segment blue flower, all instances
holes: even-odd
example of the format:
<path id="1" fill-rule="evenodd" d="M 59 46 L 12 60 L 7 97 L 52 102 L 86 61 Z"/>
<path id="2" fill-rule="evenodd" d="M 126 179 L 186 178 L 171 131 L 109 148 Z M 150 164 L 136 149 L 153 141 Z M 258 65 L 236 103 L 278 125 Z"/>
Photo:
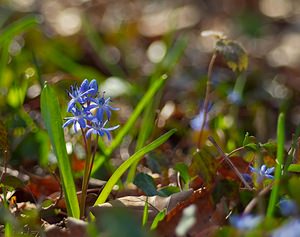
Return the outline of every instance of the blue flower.
<path id="1" fill-rule="evenodd" d="M 290 199 L 284 198 L 280 200 L 279 205 L 280 211 L 283 216 L 294 216 L 298 214 L 298 207 L 295 201 L 294 201 Z"/>
<path id="2" fill-rule="evenodd" d="M 86 103 L 88 99 L 88 95 L 90 94 L 93 95 L 97 93 L 98 87 L 96 80 L 92 80 L 90 84 L 86 78 L 79 87 L 77 86 L 71 86 L 70 90 L 68 93 L 68 94 L 71 98 L 70 102 L 68 104 L 67 111 L 71 113 L 72 107 L 73 109 L 77 102 L 78 103 L 82 105 Z"/>
<path id="3" fill-rule="evenodd" d="M 98 91 L 98 84 L 96 80 L 94 78 L 89 84 L 89 88 L 88 88 L 90 95 L 95 96 L 97 95 Z"/>
<path id="4" fill-rule="evenodd" d="M 234 104 L 239 104 L 237 105 L 241 104 L 242 100 L 241 94 L 238 92 L 233 90 L 233 91 L 230 92 L 227 97 L 229 101 L 233 103 Z"/>
<path id="5" fill-rule="evenodd" d="M 115 108 L 109 105 L 110 98 L 105 99 L 104 94 L 100 97 L 98 97 L 98 85 L 96 80 L 94 79 L 90 82 L 86 79 L 81 83 L 80 87 L 75 86 L 71 86 L 70 90 L 68 93 L 71 99 L 68 105 L 67 111 L 73 114 L 73 116 L 64 118 L 66 121 L 63 125 L 63 129 L 67 126 L 72 124 L 74 127 L 74 131 L 77 132 L 78 124 L 81 129 L 85 129 L 86 137 L 90 137 L 92 133 L 101 136 L 107 135 L 108 139 L 111 139 L 110 131 L 115 129 L 120 126 L 117 126 L 105 128 L 105 126 L 109 120 L 111 116 L 111 110 L 118 110 L 118 108 Z M 107 119 L 104 123 L 104 114 L 106 114 Z M 92 111 L 96 109 L 96 113 Z"/>
<path id="6" fill-rule="evenodd" d="M 259 183 L 263 181 L 263 179 L 267 178 L 270 179 L 274 179 L 274 175 L 273 175 L 275 168 L 276 167 L 267 168 L 267 166 L 266 165 L 262 165 L 260 169 L 255 168 L 251 166 L 250 167 L 250 171 L 257 174 L 258 175 L 257 182 Z"/>
<path id="7" fill-rule="evenodd" d="M 300 235 L 300 220 L 298 219 L 291 219 L 290 221 L 274 231 L 273 232 L 271 236 L 274 237 L 299 237 Z"/>
<path id="8" fill-rule="evenodd" d="M 86 116 L 87 114 L 83 111 L 85 110 L 80 110 L 77 108 L 72 106 L 71 111 L 74 116 L 72 117 L 67 117 L 65 118 L 66 122 L 63 124 L 63 128 L 71 124 L 73 124 L 74 130 L 77 134 L 77 125 L 78 123 L 81 128 L 85 128 L 86 126 Z"/>
<path id="9" fill-rule="evenodd" d="M 201 109 L 197 115 L 190 121 L 190 125 L 193 130 L 196 131 L 200 131 L 204 122 L 204 109 Z M 210 111 L 213 105 L 212 103 L 209 103 L 207 109 L 206 122 L 204 126 L 204 128 L 207 128 L 208 126 L 209 114 L 208 112 Z"/>
<path id="10" fill-rule="evenodd" d="M 96 114 L 97 118 L 100 120 L 104 119 L 103 118 L 104 112 L 106 115 L 108 120 L 110 120 L 111 114 L 111 110 L 119 110 L 119 108 L 115 108 L 109 105 L 110 99 L 110 97 L 106 99 L 104 97 L 104 93 L 103 96 L 99 98 L 92 99 L 93 102 L 95 102 L 88 107 L 89 110 L 96 109 L 97 109 Z"/>
<path id="11" fill-rule="evenodd" d="M 235 227 L 241 230 L 249 230 L 255 228 L 262 220 L 262 216 L 258 216 L 247 214 L 249 215 L 245 215 L 239 216 L 235 215 L 229 218 L 231 224 Z"/>
<path id="12" fill-rule="evenodd" d="M 92 125 L 87 125 L 87 128 L 89 128 L 86 133 L 86 137 L 88 138 L 92 135 L 90 134 L 96 134 L 102 137 L 102 136 L 107 135 L 108 139 L 111 140 L 110 130 L 111 131 L 116 129 L 120 126 L 119 125 L 112 127 L 105 128 L 106 123 L 107 125 L 108 120 L 105 121 L 105 122 L 94 120 L 92 123 Z"/>

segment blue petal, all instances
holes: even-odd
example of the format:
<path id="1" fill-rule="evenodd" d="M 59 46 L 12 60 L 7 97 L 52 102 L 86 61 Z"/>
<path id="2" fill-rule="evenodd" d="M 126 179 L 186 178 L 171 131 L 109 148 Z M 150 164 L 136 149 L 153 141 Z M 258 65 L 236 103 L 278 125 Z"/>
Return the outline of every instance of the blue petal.
<path id="1" fill-rule="evenodd" d="M 105 127 L 106 130 L 111 131 L 116 129 L 121 126 L 119 125 L 115 125 L 117 126 L 106 128 Z"/>
<path id="2" fill-rule="evenodd" d="M 107 131 L 106 129 L 102 131 L 107 135 L 109 141 L 110 139 L 111 141 L 111 135 L 108 130 Z"/>
<path id="3" fill-rule="evenodd" d="M 80 92 L 84 92 L 88 90 L 89 88 L 89 82 L 86 78 L 82 83 L 80 87 Z"/>
<path id="4" fill-rule="evenodd" d="M 67 110 L 68 112 L 72 112 L 72 110 L 75 104 L 76 104 L 76 100 L 75 99 L 71 99 L 69 103 L 68 104 Z"/>
<path id="5" fill-rule="evenodd" d="M 86 124 L 85 119 L 81 118 L 80 119 L 79 117 L 78 122 L 81 128 L 85 128 L 86 126 Z"/>
<path id="6" fill-rule="evenodd" d="M 93 130 L 93 128 L 90 128 L 86 133 L 86 138 L 89 138 Z"/>
<path id="7" fill-rule="evenodd" d="M 94 79 L 90 82 L 89 87 L 91 89 L 92 89 L 91 93 L 94 94 L 96 94 L 98 91 L 98 84 L 96 80 Z"/>
<path id="8" fill-rule="evenodd" d="M 103 120 L 103 109 L 102 108 L 98 108 L 96 115 L 97 118 L 99 122 L 102 122 Z"/>
<path id="9" fill-rule="evenodd" d="M 68 126 L 69 125 L 74 122 L 74 119 L 68 119 L 63 125 L 62 127 L 64 128 Z"/>

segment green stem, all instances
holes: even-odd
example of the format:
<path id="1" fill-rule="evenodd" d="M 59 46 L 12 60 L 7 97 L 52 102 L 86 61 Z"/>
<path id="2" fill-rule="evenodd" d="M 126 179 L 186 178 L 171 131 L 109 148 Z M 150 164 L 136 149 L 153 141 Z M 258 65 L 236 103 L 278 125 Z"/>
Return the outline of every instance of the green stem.
<path id="1" fill-rule="evenodd" d="M 208 69 L 207 79 L 205 96 L 203 110 L 203 120 L 202 122 L 200 131 L 198 141 L 198 148 L 200 148 L 202 143 L 203 131 L 204 127 L 206 123 L 207 118 L 208 108 L 209 96 L 211 88 L 211 78 L 213 65 L 215 61 L 217 55 L 216 52 L 214 52 L 210 61 Z"/>
<path id="2" fill-rule="evenodd" d="M 87 193 L 88 184 L 90 171 L 91 155 L 90 142 L 90 138 L 88 141 L 86 138 L 84 130 L 81 128 L 86 154 L 86 159 L 84 168 L 84 172 L 82 184 L 82 189 L 80 205 L 80 216 L 81 218 L 85 216 L 85 205 Z"/>
<path id="3" fill-rule="evenodd" d="M 91 173 L 93 166 L 95 158 L 96 150 L 97 152 L 97 147 L 98 143 L 99 135 L 97 134 L 95 142 L 94 150 L 93 150 L 91 162 L 89 168 L 88 180 L 90 179 Z"/>
<path id="4" fill-rule="evenodd" d="M 284 163 L 284 152 L 285 132 L 285 127 L 284 125 L 285 121 L 285 117 L 284 113 L 280 113 L 279 118 L 278 116 L 277 133 L 277 155 L 275 173 L 274 184 L 271 192 L 270 199 L 268 205 L 266 217 L 271 217 L 274 215 L 275 209 L 278 199 L 279 194 L 280 182 L 282 174 L 282 166 Z"/>

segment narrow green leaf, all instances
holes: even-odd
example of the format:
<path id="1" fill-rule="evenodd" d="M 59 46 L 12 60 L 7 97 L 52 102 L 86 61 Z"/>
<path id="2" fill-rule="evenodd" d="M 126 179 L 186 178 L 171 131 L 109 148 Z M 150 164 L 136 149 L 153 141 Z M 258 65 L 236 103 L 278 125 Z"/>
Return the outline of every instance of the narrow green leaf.
<path id="1" fill-rule="evenodd" d="M 300 173 L 300 164 L 290 164 L 288 167 L 288 171 L 291 172 L 295 172 Z"/>
<path id="2" fill-rule="evenodd" d="M 156 111 L 160 103 L 162 95 L 162 88 L 160 88 L 159 93 L 157 93 L 155 97 L 147 105 L 144 111 L 139 133 L 138 135 L 137 142 L 135 150 L 138 150 L 144 146 L 152 131 L 155 123 Z M 163 73 L 169 74 L 180 59 L 187 45 L 187 39 L 184 37 L 178 39 L 173 46 L 169 48 L 167 54 L 161 63 L 157 67 L 151 78 L 150 83 L 153 84 L 157 79 L 157 75 L 161 75 Z M 134 163 L 131 167 L 128 173 L 127 180 L 126 182 L 129 183 L 133 181 L 138 163 Z"/>
<path id="3" fill-rule="evenodd" d="M 243 142 L 242 146 L 243 145 L 244 146 L 248 144 L 249 142 L 249 134 L 250 133 L 246 132 Z"/>
<path id="4" fill-rule="evenodd" d="M 106 155 L 105 153 L 105 157 L 109 157 L 115 149 L 119 146 L 122 141 L 124 137 L 130 130 L 134 126 L 136 121 L 147 104 L 152 100 L 154 95 L 159 89 L 163 84 L 167 78 L 167 76 L 166 75 L 162 75 L 148 90 L 138 104 L 130 117 L 126 123 L 119 131 L 117 135 L 112 142 L 110 146 L 105 149 Z M 103 165 L 102 159 L 97 159 L 94 164 L 93 171 L 92 169 L 92 174 L 96 172 L 100 166 L 102 163 Z"/>
<path id="5" fill-rule="evenodd" d="M 179 172 L 179 173 L 183 180 L 185 184 L 188 184 L 191 179 L 189 172 L 189 170 L 188 166 L 184 163 L 178 163 L 176 164 L 174 169 Z"/>
<path id="6" fill-rule="evenodd" d="M 143 212 L 142 226 L 145 226 L 148 220 L 149 214 L 149 208 L 148 197 L 146 197 L 146 200 Z"/>
<path id="7" fill-rule="evenodd" d="M 36 25 L 40 22 L 39 21 L 38 17 L 34 16 L 27 16 L 25 17 L 20 19 L 14 22 L 9 25 L 1 32 L 0 37 L 0 47 L 2 46 L 4 41 L 9 40 L 10 40 L 15 36 L 27 30 L 31 27 Z"/>
<path id="8" fill-rule="evenodd" d="M 62 184 L 63 189 L 67 206 L 68 215 L 79 219 L 79 206 L 75 186 L 72 173 L 70 164 L 67 153 L 66 148 L 62 126 L 62 122 L 59 102 L 58 101 L 57 96 L 54 91 L 49 85 L 45 84 L 41 96 L 41 110 L 42 114 L 50 139 L 54 152 L 57 158 Z"/>
<path id="9" fill-rule="evenodd" d="M 156 148 L 165 142 L 172 135 L 176 132 L 176 129 L 173 129 L 158 138 L 151 143 L 141 149 L 134 154 L 132 156 L 119 166 L 117 170 L 115 171 L 106 184 L 103 189 L 99 196 L 94 205 L 98 205 L 104 203 L 112 190 L 114 185 L 115 185 L 128 168 L 135 162 L 143 158 L 144 155 L 149 152 Z"/>
<path id="10" fill-rule="evenodd" d="M 284 126 L 285 121 L 285 117 L 284 113 L 280 113 L 278 120 L 277 129 L 277 151 L 276 166 L 275 171 L 274 184 L 271 193 L 268 205 L 266 217 L 271 217 L 274 215 L 275 209 L 278 199 L 280 183 L 284 161 L 284 152 L 285 132 L 285 124 Z"/>
<path id="11" fill-rule="evenodd" d="M 161 211 L 156 215 L 156 217 L 154 219 L 150 228 L 151 230 L 155 230 L 157 227 L 159 222 L 163 220 L 165 218 L 166 214 L 166 209 L 165 209 Z"/>
<path id="12" fill-rule="evenodd" d="M 125 74 L 121 67 L 117 64 L 112 64 L 109 60 L 111 57 L 107 51 L 107 48 L 105 44 L 100 36 L 86 16 L 83 19 L 83 30 L 88 40 L 96 54 L 102 62 L 112 75 L 117 76 L 124 78 Z"/>
<path id="13" fill-rule="evenodd" d="M 11 223 L 7 222 L 6 224 L 5 222 L 5 226 L 4 235 L 6 237 L 12 237 L 14 235 L 13 230 L 13 225 L 12 227 Z"/>
<path id="14" fill-rule="evenodd" d="M 103 74 L 91 67 L 82 65 L 76 62 L 70 57 L 62 52 L 53 45 L 51 47 L 44 49 L 43 54 L 46 55 L 47 59 L 65 71 L 78 78 L 95 78 L 100 81 L 104 81 L 105 77 Z"/>

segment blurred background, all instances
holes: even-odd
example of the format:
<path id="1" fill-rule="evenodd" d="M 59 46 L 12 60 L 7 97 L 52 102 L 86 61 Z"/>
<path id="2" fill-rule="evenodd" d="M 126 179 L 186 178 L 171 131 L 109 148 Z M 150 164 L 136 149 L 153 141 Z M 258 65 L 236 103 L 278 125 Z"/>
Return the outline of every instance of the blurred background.
<path id="1" fill-rule="evenodd" d="M 155 118 L 149 140 L 166 130 L 176 127 L 179 131 L 170 146 L 173 156 L 187 156 L 196 143 L 195 135 L 190 122 L 199 112 L 204 99 L 208 65 L 212 55 L 215 43 L 215 37 L 201 37 L 201 31 L 210 30 L 223 32 L 228 38 L 236 41 L 243 45 L 249 56 L 249 67 L 245 72 L 238 74 L 231 71 L 221 57 L 217 57 L 212 74 L 212 92 L 209 119 L 210 132 L 218 136 L 220 144 L 228 152 L 241 145 L 246 132 L 257 137 L 258 142 L 265 142 L 275 138 L 277 118 L 280 109 L 287 110 L 287 138 L 290 142 L 293 133 L 300 121 L 300 3 L 296 0 L 229 0 L 225 1 L 213 0 L 202 1 L 190 0 L 142 1 L 70 0 L 61 1 L 55 0 L 2 0 L 0 7 L 0 113 L 1 119 L 7 130 L 11 155 L 11 164 L 30 166 L 38 161 L 45 165 L 51 157 L 49 153 L 48 137 L 41 120 L 39 101 L 41 89 L 45 81 L 53 84 L 59 93 L 62 109 L 62 117 L 66 116 L 67 95 L 65 91 L 71 84 L 80 83 L 85 78 L 98 80 L 101 85 L 100 89 L 113 99 L 113 106 L 121 108 L 120 112 L 114 114 L 112 124 L 124 124 L 154 78 L 166 73 L 168 78 L 165 88 L 154 99 Z M 136 139 L 138 129 L 134 129 L 124 140 L 116 157 L 116 164 L 127 158 Z M 78 138 L 70 131 L 67 135 L 70 155 L 75 151 L 79 159 L 83 149 L 79 146 L 72 146 Z M 135 127 L 139 127 L 140 120 Z"/>

